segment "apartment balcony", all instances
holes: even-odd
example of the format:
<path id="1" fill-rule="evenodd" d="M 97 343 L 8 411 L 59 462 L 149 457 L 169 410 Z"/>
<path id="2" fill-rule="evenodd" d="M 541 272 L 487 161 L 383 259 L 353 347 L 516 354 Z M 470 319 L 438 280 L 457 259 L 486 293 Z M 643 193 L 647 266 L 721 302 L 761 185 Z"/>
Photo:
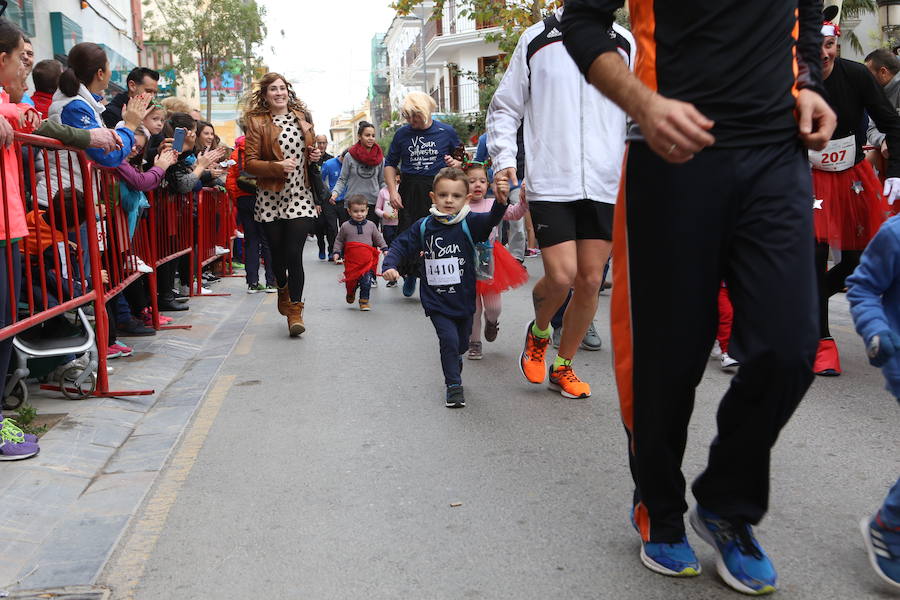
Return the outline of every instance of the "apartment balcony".
<path id="1" fill-rule="evenodd" d="M 431 91 L 431 95 L 437 104 L 436 113 L 447 114 L 464 113 L 468 114 L 477 112 L 481 109 L 479 96 L 480 86 L 475 82 L 466 82 L 459 84 L 447 84 Z"/>

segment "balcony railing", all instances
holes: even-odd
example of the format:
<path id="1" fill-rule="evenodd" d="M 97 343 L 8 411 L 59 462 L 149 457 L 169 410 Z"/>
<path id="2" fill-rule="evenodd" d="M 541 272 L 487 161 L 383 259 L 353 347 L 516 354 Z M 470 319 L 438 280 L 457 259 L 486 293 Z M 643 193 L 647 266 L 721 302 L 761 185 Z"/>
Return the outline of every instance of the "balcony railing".
<path id="1" fill-rule="evenodd" d="M 431 95 L 437 105 L 436 112 L 445 114 L 456 113 L 472 113 L 477 112 L 481 109 L 479 96 L 480 86 L 475 82 L 466 81 L 457 85 L 447 84 L 440 88 L 431 91 Z"/>

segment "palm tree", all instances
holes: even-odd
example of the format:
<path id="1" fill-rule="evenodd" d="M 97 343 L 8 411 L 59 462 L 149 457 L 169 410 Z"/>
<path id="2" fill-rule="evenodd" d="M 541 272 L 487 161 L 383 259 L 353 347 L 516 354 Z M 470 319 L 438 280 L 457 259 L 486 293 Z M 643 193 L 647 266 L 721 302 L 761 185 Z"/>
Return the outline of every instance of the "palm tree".
<path id="1" fill-rule="evenodd" d="M 877 10 L 876 0 L 846 0 L 842 3 L 840 22 L 846 27 L 845 37 L 849 41 L 851 48 L 859 54 L 863 54 L 863 48 L 859 39 L 855 33 L 854 28 L 859 24 L 861 17 L 867 13 L 875 13 Z"/>

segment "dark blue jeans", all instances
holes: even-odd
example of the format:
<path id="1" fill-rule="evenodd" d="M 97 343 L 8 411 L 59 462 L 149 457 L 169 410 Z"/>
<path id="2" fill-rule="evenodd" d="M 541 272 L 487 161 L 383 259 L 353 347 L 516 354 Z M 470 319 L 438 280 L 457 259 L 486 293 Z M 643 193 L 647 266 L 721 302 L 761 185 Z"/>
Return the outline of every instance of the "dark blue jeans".
<path id="1" fill-rule="evenodd" d="M 265 277 L 267 285 L 275 285 L 275 279 L 272 264 L 271 253 L 263 227 L 254 218 L 254 212 L 256 200 L 256 196 L 243 196 L 238 198 L 238 216 L 244 232 L 246 281 L 249 286 L 256 286 L 259 282 L 259 270 L 260 256 L 265 261 Z"/>
<path id="2" fill-rule="evenodd" d="M 446 385 L 461 384 L 462 356 L 468 349 L 469 338 L 471 334 L 473 319 L 472 315 L 462 319 L 449 317 L 433 312 L 430 316 L 438 337 L 442 368 Z"/>
<path id="3" fill-rule="evenodd" d="M 370 298 L 370 293 L 372 282 L 373 275 L 370 271 L 359 278 L 358 282 L 359 294 L 359 298 L 367 300 Z"/>
<path id="4" fill-rule="evenodd" d="M 382 231 L 385 242 L 389 247 L 395 238 L 396 238 L 397 234 L 398 225 L 388 225 L 382 224 Z"/>

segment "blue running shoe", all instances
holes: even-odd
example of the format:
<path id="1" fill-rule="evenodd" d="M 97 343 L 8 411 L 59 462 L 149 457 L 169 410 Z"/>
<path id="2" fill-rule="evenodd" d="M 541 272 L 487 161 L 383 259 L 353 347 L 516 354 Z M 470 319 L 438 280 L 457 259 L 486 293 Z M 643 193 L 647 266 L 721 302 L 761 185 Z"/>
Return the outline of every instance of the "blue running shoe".
<path id="1" fill-rule="evenodd" d="M 640 557 L 643 565 L 654 572 L 673 577 L 691 577 L 700 575 L 702 568 L 696 556 L 685 536 L 677 543 L 664 543 L 642 542 Z M 634 508 L 631 510 L 631 524 L 637 533 L 641 533 L 635 519 Z"/>
<path id="2" fill-rule="evenodd" d="M 876 517 L 864 517 L 860 525 L 867 551 L 873 568 L 881 579 L 894 587 L 900 588 L 900 532 L 896 529 L 885 527 L 876 513 Z"/>
<path id="3" fill-rule="evenodd" d="M 325 250 L 320 250 L 318 254 L 319 261 L 320 260 L 326 260 L 326 254 Z"/>
<path id="4" fill-rule="evenodd" d="M 402 290 L 403 295 L 406 297 L 411 297 L 415 293 L 416 285 L 416 276 L 408 276 L 404 278 Z"/>
<path id="5" fill-rule="evenodd" d="M 691 511 L 690 518 L 691 525 L 700 537 L 714 547 L 717 554 L 716 561 L 717 571 L 726 584 L 737 591 L 751 595 L 761 595 L 776 592 L 777 574 L 769 558 L 753 536 L 752 528 L 747 524 L 735 525 L 698 506 Z"/>

